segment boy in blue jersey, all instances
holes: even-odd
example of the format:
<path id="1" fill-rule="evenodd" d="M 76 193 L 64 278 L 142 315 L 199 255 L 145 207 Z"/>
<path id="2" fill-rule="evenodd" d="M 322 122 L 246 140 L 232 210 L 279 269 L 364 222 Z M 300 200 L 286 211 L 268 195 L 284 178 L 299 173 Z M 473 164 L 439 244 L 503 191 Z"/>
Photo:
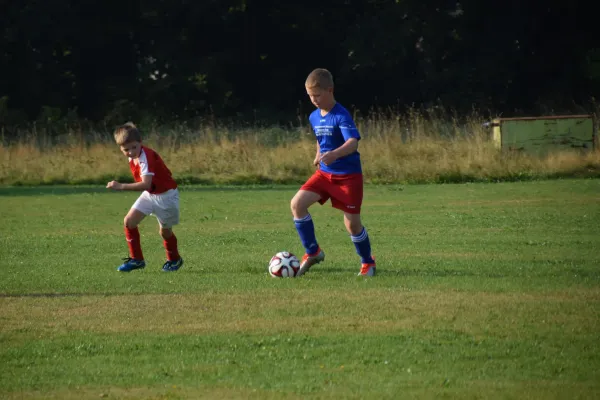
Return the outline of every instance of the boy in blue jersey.
<path id="1" fill-rule="evenodd" d="M 369 237 L 361 221 L 360 214 L 363 195 L 363 178 L 358 143 L 361 137 L 349 112 L 342 106 L 336 102 L 333 93 L 334 88 L 332 75 L 328 70 L 319 68 L 312 71 L 305 82 L 306 91 L 311 101 L 317 108 L 310 116 L 309 120 L 317 140 L 316 156 L 313 163 L 318 168 L 292 199 L 291 208 L 296 228 L 306 253 L 302 259 L 298 275 L 303 275 L 314 265 L 323 261 L 325 256 L 316 239 L 314 225 L 308 208 L 316 202 L 323 204 L 330 198 L 333 207 L 342 210 L 344 214 L 344 223 L 362 263 L 359 276 L 374 276 L 376 271 L 375 262 L 372 256 Z"/>

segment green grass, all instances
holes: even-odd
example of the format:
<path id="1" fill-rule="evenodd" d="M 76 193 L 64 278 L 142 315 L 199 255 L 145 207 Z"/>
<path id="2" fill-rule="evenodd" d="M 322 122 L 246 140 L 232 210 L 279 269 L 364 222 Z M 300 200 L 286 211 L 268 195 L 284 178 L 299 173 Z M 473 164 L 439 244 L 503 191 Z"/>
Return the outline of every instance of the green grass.
<path id="1" fill-rule="evenodd" d="M 94 398 L 160 399 L 199 398 L 337 398 L 584 399 L 600 397 L 600 180 L 558 180 L 514 183 L 442 185 L 366 186 L 363 219 L 372 239 L 379 275 L 372 279 L 357 278 L 359 263 L 338 211 L 327 206 L 311 208 L 320 243 L 327 253 L 327 260 L 300 279 L 272 279 L 266 273 L 266 263 L 277 250 L 302 253 L 289 210 L 289 201 L 298 186 L 216 187 L 189 186 L 181 188 L 182 222 L 175 229 L 186 264 L 180 272 L 167 274 L 160 271 L 165 256 L 155 219 L 149 217 L 140 227 L 147 264 L 146 270 L 121 275 L 114 270 L 126 253 L 121 222 L 137 193 L 110 193 L 99 187 L 0 187 L 0 217 L 3 223 L 0 239 L 0 398 L 17 399 L 44 398 L 71 399 Z"/>

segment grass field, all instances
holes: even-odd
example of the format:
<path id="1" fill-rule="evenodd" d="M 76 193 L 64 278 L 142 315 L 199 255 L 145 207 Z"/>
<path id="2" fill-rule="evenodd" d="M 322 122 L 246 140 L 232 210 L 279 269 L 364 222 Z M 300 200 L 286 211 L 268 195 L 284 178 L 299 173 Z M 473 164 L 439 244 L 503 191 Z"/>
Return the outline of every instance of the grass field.
<path id="1" fill-rule="evenodd" d="M 327 398 L 600 399 L 600 180 L 560 180 L 520 183 L 386 186 L 366 186 L 363 221 L 369 230 L 380 274 L 371 280 L 354 276 L 360 267 L 352 243 L 344 231 L 340 213 L 327 205 L 311 209 L 327 260 L 299 279 L 272 279 L 266 273 L 266 261 L 280 249 L 302 254 L 289 211 L 289 201 L 297 186 L 247 187 L 182 187 L 182 223 L 175 229 L 186 265 L 177 273 L 160 272 L 165 257 L 155 219 L 149 217 L 140 227 L 148 267 L 125 275 L 114 270 L 127 253 L 121 222 L 137 193 L 110 193 L 100 187 L 0 187 L 0 399 L 68 399 Z"/>

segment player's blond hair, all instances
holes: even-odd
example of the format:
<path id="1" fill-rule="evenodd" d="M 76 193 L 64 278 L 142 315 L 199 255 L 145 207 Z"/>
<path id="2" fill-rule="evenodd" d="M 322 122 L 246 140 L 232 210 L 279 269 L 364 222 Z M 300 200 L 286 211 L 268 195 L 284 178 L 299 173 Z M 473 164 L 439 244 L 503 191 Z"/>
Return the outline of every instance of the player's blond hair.
<path id="1" fill-rule="evenodd" d="M 141 134 L 133 122 L 128 122 L 123 125 L 118 127 L 114 132 L 114 138 L 117 144 L 117 145 L 121 146 L 128 143 L 135 142 L 141 142 Z"/>
<path id="2" fill-rule="evenodd" d="M 310 88 L 315 88 L 328 89 L 334 86 L 332 73 L 326 69 L 322 68 L 317 68 L 312 71 L 308 76 L 305 83 L 305 87 Z"/>

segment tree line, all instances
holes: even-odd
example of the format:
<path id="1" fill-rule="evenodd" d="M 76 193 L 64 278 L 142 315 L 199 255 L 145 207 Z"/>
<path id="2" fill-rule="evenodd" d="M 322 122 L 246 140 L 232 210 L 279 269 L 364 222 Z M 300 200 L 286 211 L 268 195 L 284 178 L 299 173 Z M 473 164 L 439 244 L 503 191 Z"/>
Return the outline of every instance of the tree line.
<path id="1" fill-rule="evenodd" d="M 0 46 L 0 123 L 4 128 L 34 120 L 55 121 L 66 119 L 112 122 L 149 116 L 161 121 L 181 121 L 208 116 L 275 121 L 291 119 L 312 109 L 304 93 L 304 79 L 313 68 L 326 67 L 334 74 L 338 98 L 343 104 L 363 111 L 439 105 L 464 113 L 475 108 L 505 115 L 577 111 L 590 105 L 600 88 L 600 36 L 594 14 L 580 1 L 534 0 L 453 0 L 331 0 L 327 2 L 311 0 L 278 2 L 266 0 L 145 0 L 133 1 L 101 0 L 3 1 Z"/>

